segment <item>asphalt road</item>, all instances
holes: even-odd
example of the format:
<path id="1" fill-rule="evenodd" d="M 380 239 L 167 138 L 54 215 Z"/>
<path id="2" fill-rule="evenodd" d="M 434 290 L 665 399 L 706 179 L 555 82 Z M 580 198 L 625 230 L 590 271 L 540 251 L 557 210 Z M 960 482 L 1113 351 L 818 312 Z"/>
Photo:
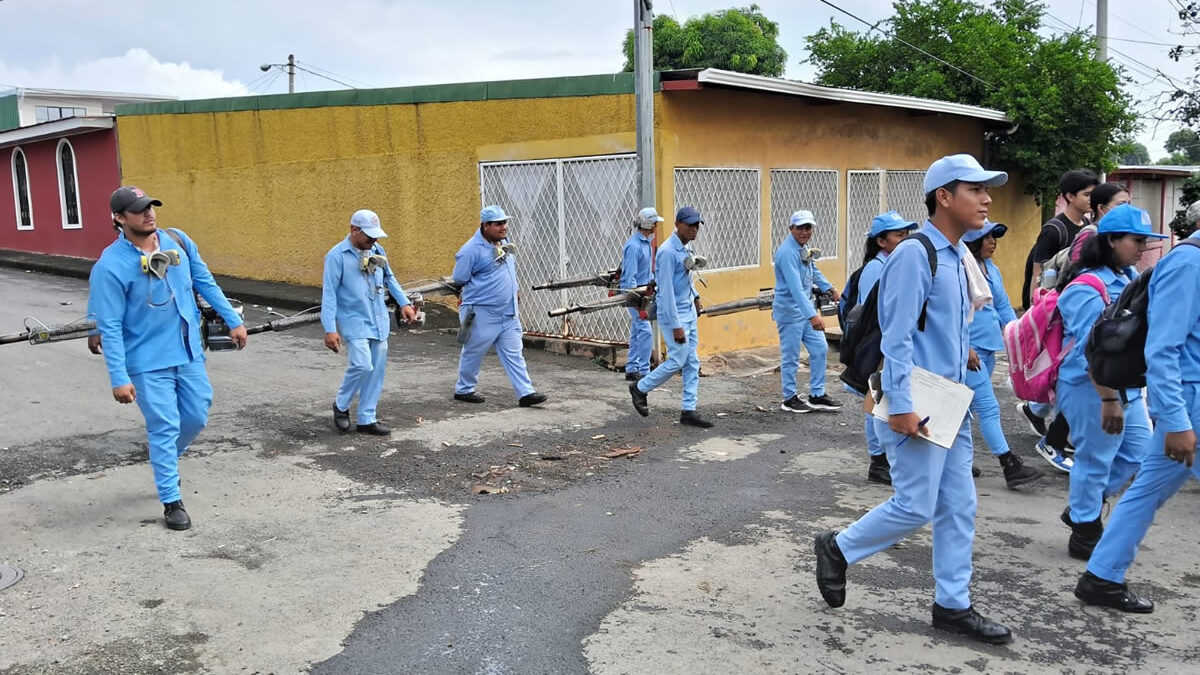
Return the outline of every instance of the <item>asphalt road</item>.
<path id="1" fill-rule="evenodd" d="M 1197 487 L 1192 483 L 1162 510 L 1129 577 L 1134 587 L 1159 603 L 1152 615 L 1128 616 L 1083 606 L 1070 595 L 1082 565 L 1066 556 L 1067 530 L 1058 522 L 1067 482 L 1032 454 L 1033 438 L 1005 404 L 1006 428 L 1016 451 L 1049 475 L 1019 491 L 1006 490 L 998 462 L 977 447 L 979 506 L 973 597 L 979 610 L 1013 627 L 1018 639 L 1008 647 L 982 646 L 929 627 L 932 590 L 929 529 L 850 569 L 848 602 L 838 611 L 825 607 L 813 584 L 812 534 L 847 524 L 891 493 L 866 481 L 861 412 L 788 414 L 778 411 L 777 375 L 702 379 L 700 410 L 718 424 L 707 432 L 677 425 L 679 380 L 652 394 L 649 419 L 633 414 L 622 377 L 581 359 L 527 351 L 533 383 L 552 398 L 541 409 L 520 409 L 494 356 L 486 360 L 480 388 L 489 401 L 477 406 L 451 400 L 458 351 L 453 336 L 430 330 L 393 334 L 380 417 L 397 429 L 389 439 L 335 433 L 328 408 L 345 360 L 323 349 L 317 326 L 252 337 L 248 350 L 208 358 L 216 396 L 209 426 L 182 462 L 184 498 L 196 526 L 182 534 L 163 529 L 138 410 L 112 402 L 103 361 L 79 342 L 0 347 L 0 563 L 22 567 L 26 578 L 0 593 L 0 673 L 493 673 L 497 674 L 978 672 L 1173 673 L 1193 671 L 1200 655 L 1193 636 L 1200 585 Z M 25 315 L 60 324 L 83 316 L 87 289 L 83 281 L 0 269 L 0 332 L 17 332 Z M 615 450 L 639 451 L 627 457 L 604 458 Z M 252 321 L 266 309 L 249 307 Z"/>

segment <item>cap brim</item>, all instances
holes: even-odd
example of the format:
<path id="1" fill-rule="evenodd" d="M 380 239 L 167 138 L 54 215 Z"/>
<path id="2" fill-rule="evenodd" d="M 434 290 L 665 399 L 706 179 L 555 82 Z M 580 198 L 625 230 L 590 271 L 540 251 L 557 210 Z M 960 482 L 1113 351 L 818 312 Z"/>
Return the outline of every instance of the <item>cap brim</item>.
<path id="1" fill-rule="evenodd" d="M 162 207 L 162 201 L 148 197 L 141 197 L 120 209 L 123 212 L 139 213 L 144 211 L 151 206 Z"/>
<path id="2" fill-rule="evenodd" d="M 1003 237 L 1007 233 L 1008 229 L 1006 225 L 1002 224 L 996 224 L 993 228 L 989 233 L 992 237 L 997 239 Z"/>
<path id="3" fill-rule="evenodd" d="M 379 227 L 373 227 L 363 228 L 359 227 L 360 231 L 367 236 L 374 239 L 379 239 L 386 238 L 387 234 Z"/>
<path id="4" fill-rule="evenodd" d="M 1008 181 L 1008 173 L 1001 171 L 983 171 L 968 174 L 958 179 L 961 182 L 981 184 L 988 187 L 997 187 L 1005 185 Z"/>

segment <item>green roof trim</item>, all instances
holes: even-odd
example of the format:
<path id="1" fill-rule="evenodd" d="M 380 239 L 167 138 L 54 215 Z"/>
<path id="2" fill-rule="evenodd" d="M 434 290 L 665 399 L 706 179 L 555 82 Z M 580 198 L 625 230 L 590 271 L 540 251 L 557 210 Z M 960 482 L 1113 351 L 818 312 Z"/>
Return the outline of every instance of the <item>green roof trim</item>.
<path id="1" fill-rule="evenodd" d="M 0 131 L 5 131 L 15 129 L 20 127 L 19 107 L 17 93 L 0 97 Z"/>
<path id="2" fill-rule="evenodd" d="M 115 112 L 119 116 L 202 113 L 346 106 L 367 106 L 514 99 L 594 96 L 634 93 L 633 73 L 624 72 L 610 75 L 592 75 L 505 81 L 446 84 L 376 89 L 359 89 L 177 101 L 117 105 Z M 654 92 L 661 89 L 659 74 L 654 73 Z"/>

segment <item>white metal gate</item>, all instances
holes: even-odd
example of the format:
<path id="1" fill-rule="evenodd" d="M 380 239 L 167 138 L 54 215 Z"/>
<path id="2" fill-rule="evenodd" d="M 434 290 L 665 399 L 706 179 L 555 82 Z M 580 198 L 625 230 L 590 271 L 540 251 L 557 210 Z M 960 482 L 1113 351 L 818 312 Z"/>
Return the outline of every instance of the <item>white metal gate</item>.
<path id="1" fill-rule="evenodd" d="M 860 266 L 866 237 L 869 232 L 871 220 L 883 210 L 883 172 L 876 170 L 859 171 L 853 170 L 847 172 L 847 275 Z"/>
<path id="2" fill-rule="evenodd" d="M 611 155 L 607 156 L 479 164 L 482 204 L 500 204 L 510 216 L 510 237 L 518 245 L 517 265 L 521 296 L 521 318 L 525 332 L 625 343 L 628 338 L 629 318 L 627 312 L 617 309 L 553 318 L 546 315 L 549 310 L 572 302 L 583 302 L 605 297 L 606 292 L 593 286 L 557 291 L 530 291 L 530 286 L 537 282 L 603 272 L 619 265 L 623 242 L 628 238 L 637 209 L 636 155 Z"/>
<path id="3" fill-rule="evenodd" d="M 907 220 L 919 223 L 923 223 L 928 217 L 923 184 L 926 171 L 919 170 L 888 170 L 886 174 L 885 193 L 886 209 L 896 211 Z"/>
<path id="4" fill-rule="evenodd" d="M 761 224 L 760 201 L 760 173 L 758 169 L 722 168 L 677 168 L 674 172 L 674 204 L 676 209 L 692 205 L 700 211 L 704 224 L 692 247 L 695 252 L 709 258 L 709 271 L 742 267 L 756 267 L 760 265 L 760 242 Z"/>
<path id="5" fill-rule="evenodd" d="M 792 212 L 802 209 L 812 211 L 817 222 L 810 244 L 821 251 L 823 258 L 841 258 L 838 216 L 838 171 L 829 170 L 772 169 L 770 175 L 771 257 L 789 234 L 790 217 Z"/>

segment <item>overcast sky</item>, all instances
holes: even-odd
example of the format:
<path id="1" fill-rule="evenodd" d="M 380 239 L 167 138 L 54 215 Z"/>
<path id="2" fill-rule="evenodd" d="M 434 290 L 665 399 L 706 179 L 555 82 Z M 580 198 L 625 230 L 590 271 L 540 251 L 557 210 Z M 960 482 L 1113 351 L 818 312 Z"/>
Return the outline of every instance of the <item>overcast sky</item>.
<path id="1" fill-rule="evenodd" d="M 632 0 L 242 0 L 183 1 L 179 0 L 0 0 L 0 23 L 5 33 L 0 45 L 0 86 L 85 89 L 171 95 L 186 98 L 286 92 L 286 76 L 258 70 L 261 63 L 281 63 L 293 52 L 301 65 L 362 88 L 616 72 L 622 67 L 620 44 L 634 17 Z M 1144 102 L 1168 85 L 1152 81 L 1149 65 L 1182 81 L 1190 71 L 1165 57 L 1168 47 L 1141 42 L 1173 43 L 1177 19 L 1171 0 L 1110 0 L 1110 32 L 1115 61 L 1127 63 L 1136 82 L 1130 92 Z M 858 30 L 866 27 L 815 0 L 757 0 L 764 13 L 780 24 L 780 39 L 789 56 L 786 77 L 809 81 L 814 71 L 805 61 L 804 37 L 833 20 Z M 654 0 L 655 11 L 683 19 L 706 12 L 750 3 L 746 0 Z M 1095 24 L 1095 0 L 1049 0 L 1049 14 L 1072 27 Z M 833 0 L 838 5 L 873 23 L 890 15 L 890 3 L 879 0 Z M 1176 127 L 1148 122 L 1139 137 L 1155 158 L 1165 154 L 1161 144 Z M 297 78 L 297 91 L 341 88 L 334 83 L 300 71 Z"/>

